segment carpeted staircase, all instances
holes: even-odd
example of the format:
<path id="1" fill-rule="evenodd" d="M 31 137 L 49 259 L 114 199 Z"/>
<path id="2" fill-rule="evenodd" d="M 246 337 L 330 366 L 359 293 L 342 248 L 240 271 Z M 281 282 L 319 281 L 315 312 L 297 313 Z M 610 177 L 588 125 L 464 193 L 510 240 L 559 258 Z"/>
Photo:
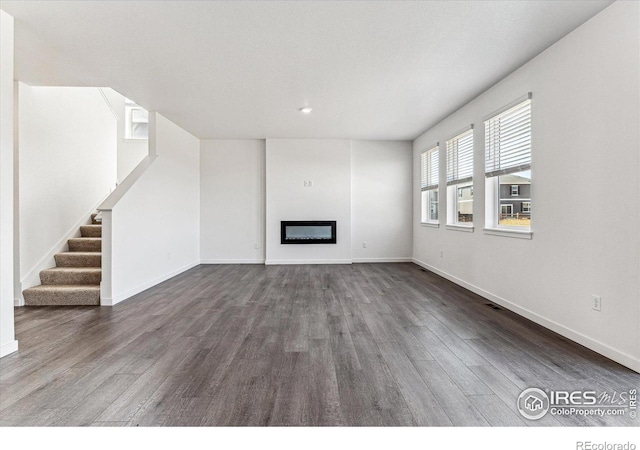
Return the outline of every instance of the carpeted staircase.
<path id="1" fill-rule="evenodd" d="M 91 219 L 92 224 L 80 227 L 81 237 L 68 240 L 69 251 L 55 255 L 56 267 L 44 270 L 40 272 L 41 285 L 30 288 L 23 291 L 26 306 L 55 306 L 78 305 L 100 305 L 101 259 L 101 245 L 102 227 L 100 222 L 96 220 L 96 214 L 92 214 Z"/>

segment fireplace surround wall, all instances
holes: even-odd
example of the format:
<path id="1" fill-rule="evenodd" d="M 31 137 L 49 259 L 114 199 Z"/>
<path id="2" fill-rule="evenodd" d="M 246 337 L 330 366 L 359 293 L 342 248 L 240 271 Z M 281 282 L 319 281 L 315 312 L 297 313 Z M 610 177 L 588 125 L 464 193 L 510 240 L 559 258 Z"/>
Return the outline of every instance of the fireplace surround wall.
<path id="1" fill-rule="evenodd" d="M 338 140 L 268 139 L 266 145 L 265 193 L 266 201 L 265 208 L 266 264 L 351 264 L 351 161 L 350 140 Z M 287 221 L 337 221 L 336 242 L 331 244 L 312 244 L 307 242 L 296 245 L 282 244 L 282 220 Z M 312 185 L 308 186 L 308 181 L 312 181 Z"/>

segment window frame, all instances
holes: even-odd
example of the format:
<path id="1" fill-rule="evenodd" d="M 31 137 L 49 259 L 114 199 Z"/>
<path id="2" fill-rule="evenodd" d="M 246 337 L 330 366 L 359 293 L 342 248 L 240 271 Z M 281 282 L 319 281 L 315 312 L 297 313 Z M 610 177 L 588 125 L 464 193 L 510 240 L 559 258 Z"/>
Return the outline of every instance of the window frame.
<path id="1" fill-rule="evenodd" d="M 439 226 L 440 218 L 440 195 L 439 191 L 440 163 L 440 159 L 439 155 L 440 149 L 440 145 L 438 141 L 436 144 L 421 152 L 420 153 L 420 169 L 421 213 L 420 220 L 422 225 L 431 226 Z M 435 219 L 431 207 L 434 202 L 436 206 Z M 435 202 L 431 199 L 434 194 L 436 197 Z M 435 174 L 435 184 L 431 178 Z"/>
<path id="2" fill-rule="evenodd" d="M 500 224 L 501 209 L 500 198 L 500 176 L 528 172 L 529 183 L 532 183 L 531 173 L 532 161 L 533 110 L 532 93 L 530 92 L 524 96 L 517 99 L 483 118 L 485 129 L 485 222 L 484 233 L 492 235 L 531 239 L 533 234 L 531 226 L 508 225 Z M 501 157 L 514 155 L 513 136 L 507 136 L 507 143 L 499 127 L 496 134 L 496 123 L 500 124 L 500 119 L 511 120 L 510 127 L 522 127 L 523 132 L 525 152 L 516 149 L 515 157 L 504 164 Z M 518 187 L 518 195 L 511 195 L 510 197 L 519 197 L 522 190 Z M 501 150 L 500 144 L 507 149 L 505 154 Z M 526 213 L 531 217 L 531 212 Z"/>
<path id="3" fill-rule="evenodd" d="M 148 111 L 129 99 L 125 99 L 125 124 L 124 122 L 125 130 L 125 141 L 143 141 L 148 140 Z M 134 134 L 134 124 L 144 124 L 147 124 L 147 137 L 136 137 Z M 141 111 L 147 114 L 147 121 L 134 120 L 134 116 L 136 111 Z"/>
<path id="4" fill-rule="evenodd" d="M 473 220 L 473 210 L 474 206 L 473 191 L 473 181 L 465 181 L 467 182 L 447 186 L 447 220 L 446 224 L 448 229 L 453 229 L 461 227 L 473 230 L 474 225 Z M 460 220 L 461 206 L 466 203 L 471 203 L 471 221 L 466 221 Z M 470 194 L 471 194 L 469 198 L 465 198 L 463 194 L 465 190 L 469 190 Z"/>
<path id="5" fill-rule="evenodd" d="M 447 211 L 446 224 L 449 229 L 455 229 L 459 227 L 464 227 L 473 229 L 474 206 L 473 191 L 474 179 L 473 175 L 475 166 L 474 155 L 475 146 L 474 141 L 475 136 L 473 123 L 455 133 L 450 138 L 445 141 L 446 159 L 447 203 Z M 471 221 L 461 221 L 460 217 L 461 203 L 467 203 L 471 201 Z M 463 197 L 463 190 L 468 188 L 470 191 L 470 200 L 461 200 Z"/>

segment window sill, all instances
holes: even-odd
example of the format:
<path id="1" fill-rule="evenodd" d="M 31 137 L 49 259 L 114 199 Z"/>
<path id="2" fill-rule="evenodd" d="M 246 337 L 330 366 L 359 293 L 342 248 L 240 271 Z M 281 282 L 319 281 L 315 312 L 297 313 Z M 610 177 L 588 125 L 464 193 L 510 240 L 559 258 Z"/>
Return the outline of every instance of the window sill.
<path id="1" fill-rule="evenodd" d="M 447 230 L 459 231 L 464 232 L 474 232 L 474 226 L 472 225 L 451 224 L 450 224 L 447 224 L 446 227 Z"/>
<path id="2" fill-rule="evenodd" d="M 421 222 L 421 226 L 424 227 L 439 228 L 439 225 L 441 225 L 437 222 Z"/>
<path id="3" fill-rule="evenodd" d="M 123 138 L 122 141 L 126 143 L 137 143 L 144 142 L 148 141 L 148 138 Z"/>
<path id="4" fill-rule="evenodd" d="M 531 240 L 533 232 L 529 230 L 521 230 L 501 228 L 484 228 L 484 234 L 498 236 L 508 237 L 512 238 L 525 239 Z"/>

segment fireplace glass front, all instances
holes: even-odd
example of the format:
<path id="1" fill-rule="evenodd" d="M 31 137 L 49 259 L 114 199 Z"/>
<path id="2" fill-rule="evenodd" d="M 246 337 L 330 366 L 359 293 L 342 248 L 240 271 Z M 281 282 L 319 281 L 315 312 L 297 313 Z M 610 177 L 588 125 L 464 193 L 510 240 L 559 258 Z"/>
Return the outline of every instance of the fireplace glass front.
<path id="1" fill-rule="evenodd" d="M 281 221 L 281 244 L 336 244 L 336 221 Z"/>

